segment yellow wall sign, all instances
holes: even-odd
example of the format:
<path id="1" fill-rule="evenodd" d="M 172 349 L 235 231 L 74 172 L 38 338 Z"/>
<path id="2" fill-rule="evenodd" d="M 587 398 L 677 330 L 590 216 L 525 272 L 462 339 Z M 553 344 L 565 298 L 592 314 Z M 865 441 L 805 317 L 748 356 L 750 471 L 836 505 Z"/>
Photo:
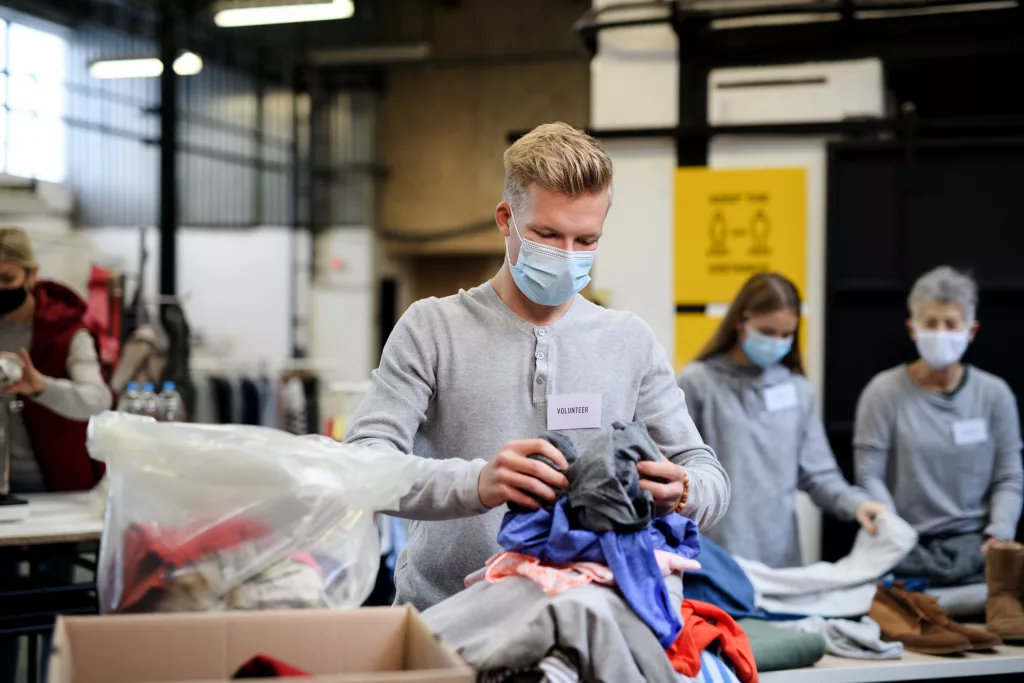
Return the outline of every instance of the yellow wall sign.
<path id="1" fill-rule="evenodd" d="M 676 175 L 675 292 L 677 305 L 699 305 L 729 302 L 746 279 L 755 273 L 771 270 L 782 273 L 794 281 L 802 293 L 805 285 L 806 201 L 805 169 L 799 168 L 716 170 L 704 168 L 679 168 Z"/>
<path id="2" fill-rule="evenodd" d="M 692 360 L 718 327 L 722 317 L 709 316 L 705 309 L 708 304 L 729 304 L 748 277 L 757 272 L 774 271 L 789 277 L 803 294 L 806 280 L 806 171 L 801 168 L 715 170 L 704 168 L 679 168 L 676 175 L 675 298 L 677 306 L 675 363 L 678 370 Z M 802 347 L 806 350 L 807 328 L 806 324 L 801 326 Z"/>

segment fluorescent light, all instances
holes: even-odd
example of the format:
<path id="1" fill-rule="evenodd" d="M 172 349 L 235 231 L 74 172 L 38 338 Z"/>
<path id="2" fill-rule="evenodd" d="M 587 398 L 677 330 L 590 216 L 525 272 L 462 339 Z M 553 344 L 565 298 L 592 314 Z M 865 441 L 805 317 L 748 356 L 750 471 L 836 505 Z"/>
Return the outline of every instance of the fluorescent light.
<path id="1" fill-rule="evenodd" d="M 161 76 L 164 66 L 159 58 L 136 58 L 134 59 L 104 60 L 92 63 L 89 67 L 89 72 L 92 77 L 100 79 L 149 78 Z M 184 52 L 174 61 L 174 72 L 180 76 L 189 76 L 198 74 L 202 70 L 203 62 L 199 56 L 191 52 Z"/>
<path id="2" fill-rule="evenodd" d="M 321 21 L 344 19 L 352 17 L 354 13 L 354 6 L 352 0 L 333 0 L 333 2 L 327 2 L 296 4 L 286 4 L 222 9 L 215 14 L 214 21 L 219 27 L 235 27 Z"/>
<path id="3" fill-rule="evenodd" d="M 174 61 L 173 66 L 175 73 L 180 76 L 191 76 L 200 73 L 203 67 L 203 62 L 201 58 L 194 53 L 185 51 Z"/>

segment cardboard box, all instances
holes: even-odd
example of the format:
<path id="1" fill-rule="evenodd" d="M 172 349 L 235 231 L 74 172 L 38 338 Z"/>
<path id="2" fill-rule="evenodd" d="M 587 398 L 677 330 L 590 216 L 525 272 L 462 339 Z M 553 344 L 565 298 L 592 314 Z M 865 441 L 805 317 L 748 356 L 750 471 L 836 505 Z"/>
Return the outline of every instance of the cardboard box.
<path id="1" fill-rule="evenodd" d="M 137 615 L 60 618 L 57 623 L 48 677 L 49 683 L 131 683 L 164 682 L 193 683 L 229 680 L 238 667 L 257 654 L 269 655 L 317 676 L 317 680 L 338 683 L 472 683 L 476 676 L 470 667 L 437 640 L 412 607 L 370 608 L 348 611 L 321 610 Z"/>

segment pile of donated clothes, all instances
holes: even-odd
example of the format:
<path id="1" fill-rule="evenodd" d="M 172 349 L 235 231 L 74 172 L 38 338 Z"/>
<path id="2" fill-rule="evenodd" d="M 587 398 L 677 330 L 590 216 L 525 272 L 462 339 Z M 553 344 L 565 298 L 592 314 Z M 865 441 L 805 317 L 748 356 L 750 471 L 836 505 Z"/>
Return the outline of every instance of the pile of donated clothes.
<path id="1" fill-rule="evenodd" d="M 657 518 L 650 494 L 640 489 L 636 465 L 641 460 L 659 461 L 661 453 L 641 423 L 614 425 L 580 453 L 566 437 L 552 432 L 542 436 L 567 456 L 569 490 L 554 503 L 532 511 L 509 506 L 496 540 L 503 550 L 466 578 L 467 589 L 427 610 L 423 616 L 434 632 L 479 671 L 478 683 L 539 683 L 659 681 L 758 681 L 758 672 L 806 667 L 818 662 L 826 652 L 861 659 L 894 659 L 903 655 L 902 645 L 882 640 L 877 624 L 867 619 L 879 578 L 891 570 L 914 548 L 918 536 L 903 520 L 891 515 L 879 519 L 879 534 L 860 533 L 851 555 L 836 563 L 819 563 L 801 568 L 774 569 L 735 557 L 699 535 L 692 521 L 675 514 Z"/>
<path id="2" fill-rule="evenodd" d="M 511 506 L 502 522 L 496 541 L 504 550 L 466 578 L 467 589 L 425 611 L 423 617 L 436 634 L 480 672 L 480 683 L 535 681 L 652 682 L 690 680 L 757 681 L 757 672 L 748 640 L 730 616 L 710 605 L 682 599 L 683 573 L 697 568 L 701 544 L 695 523 L 679 514 L 657 517 L 651 494 L 640 489 L 637 462 L 661 460 L 660 451 L 642 423 L 614 424 L 580 453 L 564 435 L 549 433 L 542 435 L 567 457 L 569 489 L 554 503 L 533 511 Z M 555 465 L 541 456 L 533 456 L 551 466 Z"/>

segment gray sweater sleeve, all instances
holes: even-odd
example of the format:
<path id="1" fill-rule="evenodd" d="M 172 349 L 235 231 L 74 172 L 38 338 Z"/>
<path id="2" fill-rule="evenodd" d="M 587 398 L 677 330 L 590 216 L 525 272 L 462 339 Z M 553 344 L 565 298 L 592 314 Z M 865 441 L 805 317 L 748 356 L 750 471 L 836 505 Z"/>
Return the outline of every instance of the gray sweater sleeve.
<path id="1" fill-rule="evenodd" d="M 888 400 L 875 381 L 870 383 L 862 393 L 857 406 L 853 441 L 855 478 L 856 483 L 868 492 L 871 498 L 884 504 L 891 510 L 895 510 L 894 502 L 886 484 L 886 472 L 892 449 L 893 433 L 893 411 L 887 406 Z"/>
<path id="2" fill-rule="evenodd" d="M 376 448 L 390 448 L 406 454 L 413 454 L 415 436 L 424 420 L 436 388 L 437 347 L 428 316 L 423 311 L 424 303 L 416 303 L 402 316 L 386 343 L 378 370 L 373 371 L 371 389 L 357 410 L 346 437 L 346 443 Z M 454 519 L 487 512 L 479 497 L 478 479 L 486 462 L 482 460 L 467 461 L 456 458 L 442 460 L 420 459 L 420 475 L 411 493 L 403 499 L 394 515 L 411 519 L 432 520 Z"/>
<path id="3" fill-rule="evenodd" d="M 804 406 L 802 437 L 799 444 L 798 461 L 798 488 L 808 494 L 819 508 L 845 521 L 853 519 L 858 506 L 870 497 L 865 491 L 849 483 L 839 469 L 827 438 L 823 423 L 817 412 L 814 398 L 810 388 L 806 387 L 807 399 Z"/>
<path id="4" fill-rule="evenodd" d="M 73 338 L 69 350 L 67 365 L 69 379 L 46 378 L 44 391 L 33 399 L 38 404 L 69 420 L 84 421 L 110 408 L 112 401 L 111 392 L 103 380 L 94 341 L 89 332 L 81 329 Z"/>
<path id="5" fill-rule="evenodd" d="M 1000 394 L 995 401 L 993 415 L 990 423 L 996 446 L 996 458 L 990 497 L 990 520 L 984 531 L 986 535 L 1008 540 L 1015 538 L 1024 500 L 1024 476 L 1021 454 L 1022 448 L 1018 408 L 1013 391 L 1004 383 L 1000 383 Z"/>
<path id="6" fill-rule="evenodd" d="M 711 528 L 721 520 L 729 506 L 731 491 L 729 479 L 712 449 L 705 444 L 687 410 L 687 404 L 682 389 L 677 385 L 672 368 L 664 351 L 651 332 L 651 365 L 641 384 L 637 404 L 635 419 L 646 424 L 652 437 L 667 458 L 686 469 L 690 483 L 689 499 L 682 513 L 696 522 L 701 529 Z"/>

